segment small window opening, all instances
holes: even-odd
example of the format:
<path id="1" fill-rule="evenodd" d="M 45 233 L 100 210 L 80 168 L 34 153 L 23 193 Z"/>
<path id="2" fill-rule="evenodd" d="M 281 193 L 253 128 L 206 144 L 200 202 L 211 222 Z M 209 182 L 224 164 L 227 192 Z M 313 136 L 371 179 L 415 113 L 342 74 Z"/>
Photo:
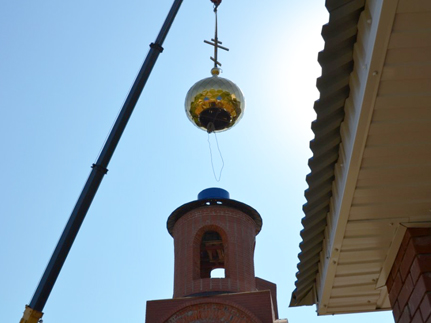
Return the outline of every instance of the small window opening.
<path id="1" fill-rule="evenodd" d="M 213 269 L 210 274 L 211 276 L 211 278 L 225 278 L 225 269 L 223 268 L 215 268 L 217 269 Z"/>
<path id="2" fill-rule="evenodd" d="M 218 232 L 212 231 L 208 231 L 203 235 L 200 248 L 200 274 L 201 278 L 212 278 L 211 272 L 215 269 L 221 268 L 223 269 L 225 268 L 225 264 L 224 249 L 223 242 Z"/>

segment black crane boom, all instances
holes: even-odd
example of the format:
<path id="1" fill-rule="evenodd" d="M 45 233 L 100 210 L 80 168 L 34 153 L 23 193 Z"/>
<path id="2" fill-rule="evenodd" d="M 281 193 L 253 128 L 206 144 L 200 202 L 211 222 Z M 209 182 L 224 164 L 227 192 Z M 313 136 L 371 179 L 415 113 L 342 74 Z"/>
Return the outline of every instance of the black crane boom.
<path id="1" fill-rule="evenodd" d="M 160 53 L 163 51 L 162 45 L 182 3 L 182 0 L 175 0 L 168 14 L 155 42 L 150 44 L 150 49 L 124 104 L 119 115 L 101 152 L 96 163 L 92 165 L 92 170 L 80 195 L 64 230 L 34 294 L 29 305 L 27 306 L 20 323 L 37 323 L 42 316 L 42 311 L 45 305 L 77 234 L 104 176 L 108 172 L 107 168 L 112 156 L 131 115 Z"/>

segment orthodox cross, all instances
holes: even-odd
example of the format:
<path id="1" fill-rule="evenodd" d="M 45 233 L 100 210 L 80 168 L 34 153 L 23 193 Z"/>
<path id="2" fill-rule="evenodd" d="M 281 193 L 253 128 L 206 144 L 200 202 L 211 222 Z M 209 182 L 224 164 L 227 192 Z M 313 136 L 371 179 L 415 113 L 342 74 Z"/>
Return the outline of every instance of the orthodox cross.
<path id="1" fill-rule="evenodd" d="M 218 6 L 221 1 L 217 4 L 216 3 L 214 7 L 215 17 L 215 37 L 210 41 L 204 40 L 204 42 L 210 45 L 214 46 L 214 57 L 210 57 L 210 58 L 214 63 L 214 69 L 218 69 L 218 65 L 219 66 L 223 65 L 218 61 L 218 48 L 220 48 L 224 50 L 229 51 L 229 49 L 225 47 L 221 46 L 222 42 L 218 40 L 217 21 L 217 10 Z"/>

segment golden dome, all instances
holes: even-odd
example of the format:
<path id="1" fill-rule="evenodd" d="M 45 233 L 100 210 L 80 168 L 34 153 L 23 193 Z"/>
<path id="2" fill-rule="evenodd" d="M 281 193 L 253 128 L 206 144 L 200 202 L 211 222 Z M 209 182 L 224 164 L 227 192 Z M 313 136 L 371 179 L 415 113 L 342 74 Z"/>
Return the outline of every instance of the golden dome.
<path id="1" fill-rule="evenodd" d="M 185 104 L 185 110 L 190 121 L 198 127 L 208 132 L 219 132 L 227 130 L 237 123 L 241 119 L 245 106 L 245 99 L 239 87 L 229 80 L 218 76 L 219 70 L 214 68 L 212 71 L 213 76 L 199 81 L 192 86 L 186 95 Z"/>

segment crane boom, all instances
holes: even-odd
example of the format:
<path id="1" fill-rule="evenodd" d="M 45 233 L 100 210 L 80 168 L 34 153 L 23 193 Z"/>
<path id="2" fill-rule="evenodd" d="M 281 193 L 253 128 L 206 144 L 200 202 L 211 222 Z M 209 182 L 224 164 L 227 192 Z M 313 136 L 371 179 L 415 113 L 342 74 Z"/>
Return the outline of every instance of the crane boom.
<path id="1" fill-rule="evenodd" d="M 92 165 L 92 170 L 81 193 L 58 243 L 54 251 L 29 305 L 26 305 L 25 311 L 20 323 L 38 323 L 43 314 L 43 309 L 69 252 L 87 212 L 91 204 L 99 186 L 104 176 L 108 171 L 107 167 L 124 130 L 159 55 L 163 50 L 162 45 L 181 5 L 182 0 L 175 0 L 168 14 L 155 42 L 150 44 L 150 49 L 137 77 L 120 112 L 107 140 L 102 150 L 96 163 Z"/>

